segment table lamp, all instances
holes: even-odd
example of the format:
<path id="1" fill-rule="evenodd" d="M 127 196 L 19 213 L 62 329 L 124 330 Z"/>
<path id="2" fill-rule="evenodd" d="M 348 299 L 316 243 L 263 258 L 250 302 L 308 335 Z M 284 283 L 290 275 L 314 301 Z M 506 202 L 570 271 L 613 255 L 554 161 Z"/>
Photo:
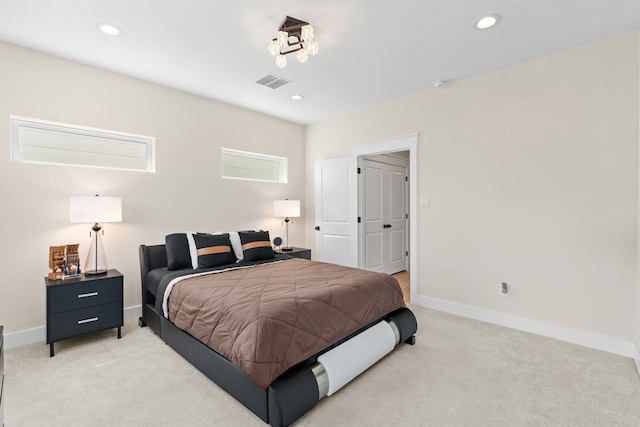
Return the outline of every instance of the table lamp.
<path id="1" fill-rule="evenodd" d="M 103 246 L 101 237 L 102 223 L 113 222 L 122 222 L 122 202 L 120 197 L 101 197 L 97 195 L 95 196 L 75 196 L 70 198 L 70 223 L 87 223 L 92 224 L 90 235 L 92 238 L 84 267 L 84 273 L 87 275 L 94 275 L 106 272 L 108 268 L 106 257 Z"/>
<path id="2" fill-rule="evenodd" d="M 281 251 L 292 251 L 293 249 L 289 244 L 289 226 L 290 218 L 295 217 L 300 217 L 300 200 L 287 200 L 274 200 L 273 209 L 273 214 L 275 217 L 284 218 L 285 226 L 285 246 L 282 247 Z"/>

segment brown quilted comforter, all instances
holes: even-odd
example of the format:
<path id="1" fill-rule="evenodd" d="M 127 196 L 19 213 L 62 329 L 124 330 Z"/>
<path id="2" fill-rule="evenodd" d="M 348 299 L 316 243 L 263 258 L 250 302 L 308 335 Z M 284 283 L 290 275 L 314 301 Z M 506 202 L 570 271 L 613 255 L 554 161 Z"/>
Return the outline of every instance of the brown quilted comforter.
<path id="1" fill-rule="evenodd" d="M 395 278 L 385 274 L 301 259 L 284 261 L 183 279 L 174 285 L 168 300 L 169 319 L 176 325 L 227 358 L 249 375 L 260 388 L 264 389 L 289 368 L 326 348 L 366 325 L 405 305 L 400 288 Z"/>

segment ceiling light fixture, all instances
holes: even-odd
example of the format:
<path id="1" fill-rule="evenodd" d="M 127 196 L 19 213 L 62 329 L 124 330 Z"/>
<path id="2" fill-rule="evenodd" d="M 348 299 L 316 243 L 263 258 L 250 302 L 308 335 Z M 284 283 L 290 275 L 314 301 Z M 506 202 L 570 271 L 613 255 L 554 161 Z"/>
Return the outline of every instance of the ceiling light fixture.
<path id="1" fill-rule="evenodd" d="M 491 14 L 481 18 L 476 21 L 475 26 L 476 29 L 483 30 L 491 28 L 498 24 L 501 20 L 501 16 L 497 14 Z"/>
<path id="2" fill-rule="evenodd" d="M 318 43 L 315 39 L 313 27 L 307 22 L 287 16 L 279 28 L 277 35 L 271 42 L 269 46 L 269 51 L 275 58 L 277 68 L 285 68 L 287 64 L 286 54 L 297 52 L 296 58 L 301 63 L 306 63 L 310 56 L 315 56 L 318 52 Z"/>
<path id="3" fill-rule="evenodd" d="M 291 99 L 295 101 L 303 100 L 304 96 L 299 94 L 295 94 L 291 96 Z"/>
<path id="4" fill-rule="evenodd" d="M 119 28 L 115 26 L 108 24 L 99 24 L 98 29 L 105 34 L 112 36 L 119 36 L 123 34 L 123 31 Z"/>

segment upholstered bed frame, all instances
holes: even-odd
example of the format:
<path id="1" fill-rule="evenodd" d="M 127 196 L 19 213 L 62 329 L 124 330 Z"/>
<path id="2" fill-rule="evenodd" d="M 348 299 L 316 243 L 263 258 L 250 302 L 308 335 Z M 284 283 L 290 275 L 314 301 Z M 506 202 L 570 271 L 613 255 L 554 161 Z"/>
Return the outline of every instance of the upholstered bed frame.
<path id="1" fill-rule="evenodd" d="M 275 427 L 286 426 L 292 423 L 315 406 L 326 395 L 329 386 L 327 376 L 321 364 L 317 363 L 318 355 L 293 367 L 279 377 L 266 389 L 260 389 L 247 374 L 227 359 L 176 326 L 155 310 L 155 297 L 147 288 L 147 275 L 151 270 L 167 267 L 167 255 L 165 245 L 141 245 L 139 249 L 142 287 L 142 317 L 138 320 L 141 327 L 148 326 L 171 347 L 218 385 L 264 421 Z M 376 324 L 386 320 L 394 331 L 396 342 L 414 344 L 417 327 L 416 319 L 409 309 L 402 308 L 358 331 L 327 349 L 331 350 L 348 341 Z"/>

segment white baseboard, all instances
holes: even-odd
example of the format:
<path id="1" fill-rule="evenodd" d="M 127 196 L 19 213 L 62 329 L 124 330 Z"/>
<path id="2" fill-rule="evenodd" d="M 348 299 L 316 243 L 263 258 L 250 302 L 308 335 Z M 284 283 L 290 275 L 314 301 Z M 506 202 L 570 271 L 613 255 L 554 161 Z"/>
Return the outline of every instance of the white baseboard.
<path id="1" fill-rule="evenodd" d="M 46 325 L 34 328 L 5 334 L 4 339 L 4 345 L 6 350 L 8 350 L 26 345 L 42 342 L 46 342 Z M 124 309 L 123 316 L 125 322 L 130 320 L 139 318 L 141 315 L 141 305 L 131 307 Z"/>
<path id="2" fill-rule="evenodd" d="M 634 343 L 636 353 L 634 358 L 635 364 L 637 370 L 639 375 L 640 375 L 640 347 L 638 343 Z"/>
<path id="3" fill-rule="evenodd" d="M 412 304 L 468 318 L 548 337 L 594 349 L 600 350 L 634 359 L 640 373 L 640 357 L 634 342 L 615 337 L 588 331 L 539 321 L 514 315 L 466 305 L 418 295 L 412 299 Z"/>

